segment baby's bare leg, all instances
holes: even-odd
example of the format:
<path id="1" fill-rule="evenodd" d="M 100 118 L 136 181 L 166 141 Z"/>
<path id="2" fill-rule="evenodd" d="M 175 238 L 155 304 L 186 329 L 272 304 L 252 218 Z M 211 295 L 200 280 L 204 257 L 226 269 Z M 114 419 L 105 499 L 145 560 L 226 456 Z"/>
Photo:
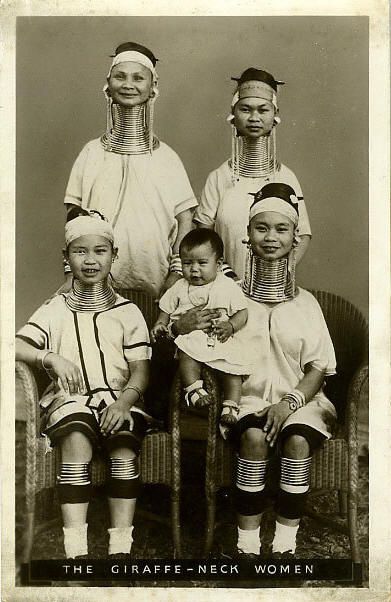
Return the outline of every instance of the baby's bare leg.
<path id="1" fill-rule="evenodd" d="M 195 360 L 180 350 L 179 355 L 179 368 L 182 381 L 184 386 L 186 387 L 192 384 L 196 381 L 200 379 L 201 371 L 201 363 Z"/>
<path id="2" fill-rule="evenodd" d="M 242 377 L 239 375 L 234 375 L 226 373 L 222 373 L 223 377 L 224 399 L 234 401 L 238 403 L 240 402 L 242 386 Z"/>
<path id="3" fill-rule="evenodd" d="M 185 392 L 185 399 L 187 403 L 197 407 L 201 407 L 209 405 L 210 401 L 209 395 L 203 386 L 203 382 L 201 379 L 201 363 L 195 360 L 180 350 L 179 355 L 179 366 L 181 377 Z"/>
<path id="4" fill-rule="evenodd" d="M 239 409 L 239 404 L 241 396 L 242 383 L 242 379 L 240 375 L 234 375 L 226 373 L 223 373 L 223 380 L 224 396 L 223 407 L 220 421 L 222 425 L 231 426 L 237 422 L 237 417 Z"/>

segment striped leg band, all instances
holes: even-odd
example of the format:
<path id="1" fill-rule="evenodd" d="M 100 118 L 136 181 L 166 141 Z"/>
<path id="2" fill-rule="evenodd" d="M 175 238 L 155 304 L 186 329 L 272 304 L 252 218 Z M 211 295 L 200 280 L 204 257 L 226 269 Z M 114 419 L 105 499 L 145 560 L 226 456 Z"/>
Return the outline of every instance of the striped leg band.
<path id="1" fill-rule="evenodd" d="M 269 460 L 249 460 L 238 457 L 236 476 L 236 508 L 238 513 L 245 516 L 259 514 L 263 512 L 266 500 L 264 491 L 266 478 L 267 467 Z"/>
<path id="2" fill-rule="evenodd" d="M 309 488 L 311 463 L 312 457 L 301 460 L 297 460 L 283 457 L 281 460 L 281 466 L 280 489 L 278 501 L 278 513 L 285 518 L 300 518 L 303 516 L 306 499 Z"/>
<path id="3" fill-rule="evenodd" d="M 311 463 L 312 458 L 310 457 L 300 460 L 281 457 L 281 467 L 280 488 L 284 491 L 291 493 L 304 493 L 309 490 L 309 486 Z"/>
<path id="4" fill-rule="evenodd" d="M 133 499 L 138 496 L 140 489 L 140 482 L 138 464 L 138 458 L 125 459 L 116 457 L 110 458 L 109 476 L 107 484 L 107 492 L 109 497 L 114 498 L 120 498 Z"/>
<path id="5" fill-rule="evenodd" d="M 265 488 L 266 473 L 268 460 L 249 460 L 238 457 L 236 477 L 236 484 L 239 489 L 251 492 L 261 491 Z"/>
<path id="6" fill-rule="evenodd" d="M 85 503 L 89 501 L 91 496 L 91 482 L 89 474 L 89 463 L 81 463 L 63 462 L 60 467 L 60 473 L 57 477 L 57 486 L 60 504 L 69 503 Z"/>

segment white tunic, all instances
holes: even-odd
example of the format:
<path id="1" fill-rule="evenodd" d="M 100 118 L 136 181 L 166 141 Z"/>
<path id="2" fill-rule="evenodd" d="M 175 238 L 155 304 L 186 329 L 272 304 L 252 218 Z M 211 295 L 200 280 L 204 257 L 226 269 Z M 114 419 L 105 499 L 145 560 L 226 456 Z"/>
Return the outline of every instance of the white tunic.
<path id="1" fill-rule="evenodd" d="M 159 303 L 160 309 L 170 315 L 171 320 L 177 319 L 180 315 L 196 306 L 206 303 L 206 309 L 220 309 L 221 319 L 226 320 L 240 310 L 247 308 L 247 301 L 242 291 L 234 281 L 219 272 L 214 281 L 202 286 L 192 286 L 183 278 L 176 282 L 162 297 Z M 241 329 L 226 341 L 222 343 L 213 338 L 213 346 L 208 345 L 208 335 L 200 330 L 195 330 L 188 334 L 178 336 L 175 341 L 178 348 L 194 359 L 218 370 L 233 374 L 242 375 L 250 374 L 253 368 L 252 355 L 249 350 Z"/>
<path id="2" fill-rule="evenodd" d="M 332 342 L 320 306 L 312 294 L 300 287 L 298 294 L 293 300 L 270 306 L 249 299 L 249 318 L 244 330 L 255 358 L 257 369 L 243 382 L 239 418 L 261 410 L 269 405 L 278 403 L 283 395 L 295 388 L 304 376 L 306 365 L 324 371 L 326 375 L 335 374 L 336 362 Z M 321 389 L 306 406 L 290 415 L 283 426 L 293 423 L 305 423 L 330 437 L 336 417 L 336 410 Z"/>
<path id="3" fill-rule="evenodd" d="M 66 295 L 58 295 L 37 310 L 26 324 L 18 331 L 17 336 L 39 349 L 48 349 L 74 363 L 80 369 L 86 390 L 84 395 L 64 396 L 64 401 L 68 398 L 83 403 L 90 407 L 98 408 L 103 400 L 107 406 L 116 400 L 131 375 L 131 362 L 150 359 L 151 353 L 148 330 L 141 312 L 136 305 L 118 295 L 115 306 L 108 310 L 97 312 L 81 312 L 71 311 L 66 304 Z M 44 407 L 48 407 L 56 397 L 61 385 L 56 381 L 52 381 L 40 403 Z"/>
<path id="4" fill-rule="evenodd" d="M 257 178 L 241 177 L 233 186 L 230 166 L 227 160 L 220 167 L 209 174 L 201 198 L 200 203 L 195 212 L 194 220 L 203 225 L 213 227 L 223 240 L 224 246 L 224 258 L 240 278 L 244 278 L 244 273 L 246 254 L 246 246 L 242 241 L 248 239 L 247 232 L 249 210 L 255 198 L 248 193 L 255 193 L 268 183 L 275 182 L 281 182 L 289 185 L 294 189 L 299 201 L 299 235 L 311 235 L 309 220 L 300 185 L 295 175 L 290 169 L 283 165 L 275 177 Z"/>
<path id="5" fill-rule="evenodd" d="M 74 204 L 84 208 L 99 210 L 110 222 L 114 227 L 115 243 L 119 248 L 119 258 L 113 264 L 112 273 L 118 287 L 142 290 L 157 297 L 167 276 L 172 247 L 177 235 L 177 215 L 182 212 L 197 205 L 196 200 L 182 162 L 176 153 L 164 143 L 160 142 L 160 146 L 151 154 L 135 155 L 122 155 L 104 150 L 99 139 L 88 142 L 80 153 L 72 169 L 64 200 L 65 204 Z"/>

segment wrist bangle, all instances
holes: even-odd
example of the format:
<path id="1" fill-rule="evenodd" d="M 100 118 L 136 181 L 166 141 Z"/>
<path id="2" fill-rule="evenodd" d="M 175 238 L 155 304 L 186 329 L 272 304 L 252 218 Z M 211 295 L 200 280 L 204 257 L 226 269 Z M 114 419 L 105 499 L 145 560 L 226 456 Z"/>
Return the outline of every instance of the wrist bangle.
<path id="1" fill-rule="evenodd" d="M 133 385 L 126 385 L 122 391 L 123 392 L 127 390 L 135 390 L 138 395 L 138 399 L 135 401 L 139 401 L 142 396 L 142 392 L 137 386 Z"/>
<path id="2" fill-rule="evenodd" d="M 295 389 L 290 392 L 285 394 L 280 400 L 288 402 L 290 410 L 294 412 L 306 405 L 306 401 L 304 393 L 296 389 Z"/>
<path id="3" fill-rule="evenodd" d="M 306 399 L 305 394 L 301 391 L 295 388 L 294 390 L 293 388 L 292 394 L 293 394 L 299 397 L 301 401 L 302 405 L 306 405 Z"/>
<path id="4" fill-rule="evenodd" d="M 38 350 L 36 356 L 35 361 L 37 365 L 46 371 L 48 370 L 48 369 L 44 362 L 46 357 L 51 353 L 54 353 L 50 350 L 46 349 L 42 350 Z"/>
<path id="5" fill-rule="evenodd" d="M 168 334 L 170 338 L 175 339 L 178 335 L 180 333 L 175 334 L 174 330 L 174 326 L 176 331 L 176 329 L 175 322 L 170 322 L 167 327 Z"/>
<path id="6" fill-rule="evenodd" d="M 230 336 L 233 336 L 235 332 L 234 326 L 232 322 L 230 321 L 232 320 L 228 320 L 228 323 L 231 325 L 232 329 L 232 335 Z"/>

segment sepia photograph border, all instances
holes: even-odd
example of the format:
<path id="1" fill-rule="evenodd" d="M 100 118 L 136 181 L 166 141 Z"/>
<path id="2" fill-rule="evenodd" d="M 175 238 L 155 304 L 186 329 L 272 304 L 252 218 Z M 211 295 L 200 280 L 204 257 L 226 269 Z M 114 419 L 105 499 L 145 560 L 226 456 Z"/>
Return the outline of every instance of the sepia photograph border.
<path id="1" fill-rule="evenodd" d="M 1 350 L 1 435 L 2 509 L 2 600 L 73 600 L 81 590 L 84 600 L 106 599 L 127 600 L 130 596 L 127 588 L 109 588 L 15 587 L 15 538 L 14 534 L 15 498 L 15 403 L 14 360 L 15 310 L 15 230 L 16 77 L 15 60 L 17 17 L 40 16 L 189 16 L 355 16 L 369 16 L 369 294 L 370 354 L 369 415 L 369 588 L 282 588 L 247 590 L 225 589 L 132 588 L 132 599 L 171 600 L 183 595 L 187 600 L 233 599 L 237 602 L 249 596 L 255 600 L 336 600 L 388 600 L 391 587 L 391 523 L 388 500 L 391 496 L 391 476 L 390 341 L 390 301 L 389 121 L 389 6 L 385 0 L 318 1 L 316 5 L 308 0 L 282 1 L 252 0 L 196 2 L 185 3 L 175 0 L 167 0 L 163 2 L 134 0 L 130 8 L 128 2 L 96 0 L 88 3 L 72 0 L 60 3 L 49 0 L 33 0 L 29 2 L 3 2 L 0 7 L 1 21 L 0 29 L 2 46 L 0 104 L 2 163 L 0 175 L 2 204 L 0 256 Z"/>

